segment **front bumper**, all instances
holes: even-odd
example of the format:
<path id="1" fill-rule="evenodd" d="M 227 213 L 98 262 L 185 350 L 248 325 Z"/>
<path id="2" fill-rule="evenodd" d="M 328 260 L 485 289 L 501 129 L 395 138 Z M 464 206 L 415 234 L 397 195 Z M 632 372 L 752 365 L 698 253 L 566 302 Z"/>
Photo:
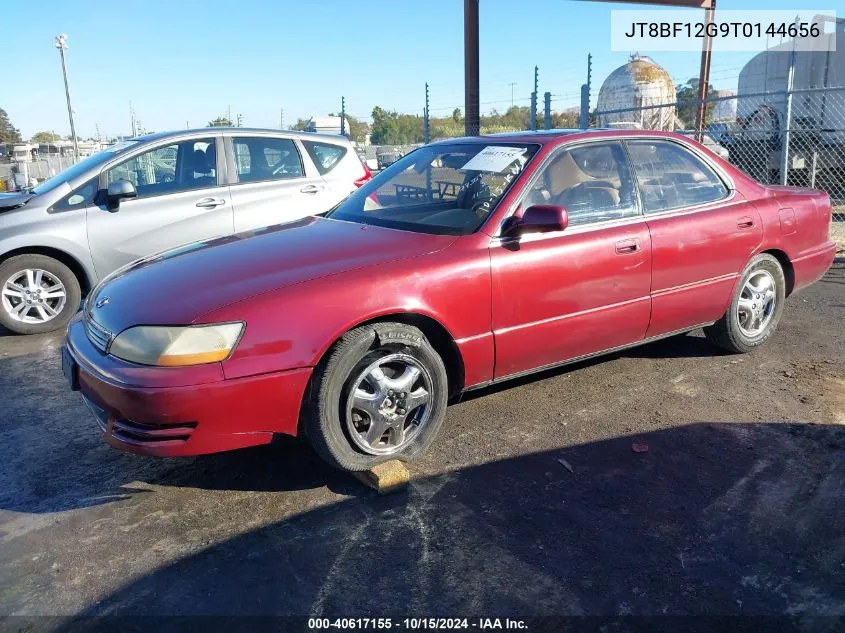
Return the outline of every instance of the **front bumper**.
<path id="1" fill-rule="evenodd" d="M 68 327 L 66 347 L 78 366 L 78 384 L 85 401 L 94 414 L 108 444 L 133 453 L 165 457 L 206 454 L 268 443 L 276 433 L 296 435 L 300 406 L 312 369 L 302 368 L 243 378 L 225 380 L 219 363 L 185 368 L 159 368 L 138 366 L 101 353 L 87 338 L 81 319 L 77 316 Z"/>

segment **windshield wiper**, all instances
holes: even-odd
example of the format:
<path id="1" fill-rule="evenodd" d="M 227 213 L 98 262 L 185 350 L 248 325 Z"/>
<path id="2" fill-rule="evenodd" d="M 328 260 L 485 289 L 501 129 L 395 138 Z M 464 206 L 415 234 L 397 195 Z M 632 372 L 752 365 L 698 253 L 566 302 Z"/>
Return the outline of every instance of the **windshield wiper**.
<path id="1" fill-rule="evenodd" d="M 330 214 L 334 212 L 337 208 L 341 206 L 341 204 L 347 199 L 344 199 L 335 205 L 335 206 L 328 210 L 324 212 L 318 214 L 314 214 L 320 217 L 329 217 Z"/>

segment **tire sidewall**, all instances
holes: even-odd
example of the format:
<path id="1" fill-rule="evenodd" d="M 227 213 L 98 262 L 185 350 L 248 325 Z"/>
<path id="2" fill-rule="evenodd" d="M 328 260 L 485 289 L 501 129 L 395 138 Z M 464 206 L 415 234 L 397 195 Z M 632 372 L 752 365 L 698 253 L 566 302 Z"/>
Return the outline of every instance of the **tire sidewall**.
<path id="1" fill-rule="evenodd" d="M 56 276 L 64 285 L 66 293 L 66 300 L 62 312 L 55 318 L 43 324 L 26 323 L 14 320 L 0 304 L 0 325 L 15 333 L 27 335 L 44 333 L 57 330 L 66 326 L 73 316 L 78 311 L 81 299 L 81 289 L 78 280 L 72 271 L 63 263 L 51 257 L 43 255 L 26 254 L 13 257 L 0 264 L 0 286 L 4 285 L 11 276 L 20 271 L 30 268 L 35 268 L 45 270 Z"/>
<path id="2" fill-rule="evenodd" d="M 353 332 L 347 344 L 342 344 L 326 365 L 317 395 L 316 428 L 309 429 L 309 436 L 322 456 L 339 468 L 352 471 L 366 470 L 380 463 L 396 459 L 408 461 L 423 452 L 435 438 L 444 420 L 448 390 L 447 377 L 443 361 L 424 336 L 416 327 L 399 325 L 373 326 L 362 332 Z M 395 352 L 411 355 L 427 368 L 432 381 L 431 417 L 417 437 L 399 452 L 388 455 L 373 455 L 362 452 L 349 437 L 344 417 L 346 402 L 351 384 L 356 375 L 355 371 L 361 364 Z"/>
<path id="3" fill-rule="evenodd" d="M 729 333 L 733 343 L 743 351 L 749 351 L 765 343 L 775 331 L 783 313 L 786 295 L 786 282 L 782 267 L 776 258 L 767 254 L 761 254 L 752 259 L 746 267 L 739 279 L 729 311 L 728 318 Z M 771 320 L 762 333 L 755 337 L 749 337 L 741 329 L 737 310 L 742 290 L 750 276 L 760 270 L 764 270 L 772 275 L 775 282 L 775 310 Z"/>

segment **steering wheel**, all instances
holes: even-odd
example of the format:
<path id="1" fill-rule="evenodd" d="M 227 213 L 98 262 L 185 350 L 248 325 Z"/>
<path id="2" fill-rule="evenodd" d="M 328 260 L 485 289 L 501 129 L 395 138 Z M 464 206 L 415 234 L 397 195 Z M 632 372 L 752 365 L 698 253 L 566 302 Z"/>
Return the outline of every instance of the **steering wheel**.
<path id="1" fill-rule="evenodd" d="M 485 207 L 486 201 L 481 201 L 473 204 L 470 211 L 480 218 L 485 216 L 491 212 L 489 208 Z"/>

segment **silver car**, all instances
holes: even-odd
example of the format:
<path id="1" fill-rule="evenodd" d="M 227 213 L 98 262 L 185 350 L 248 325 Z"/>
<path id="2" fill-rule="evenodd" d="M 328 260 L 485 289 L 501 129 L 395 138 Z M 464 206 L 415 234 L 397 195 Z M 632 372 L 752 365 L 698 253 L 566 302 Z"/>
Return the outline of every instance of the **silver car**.
<path id="1" fill-rule="evenodd" d="M 104 276 L 133 260 L 182 245 L 281 223 L 329 210 L 372 176 L 361 162 L 349 141 L 343 136 L 237 128 L 206 128 L 197 130 L 153 134 L 125 141 L 87 158 L 27 192 L 0 195 L 0 322 L 12 332 L 30 334 L 62 328 L 77 310 L 81 299 Z"/>

